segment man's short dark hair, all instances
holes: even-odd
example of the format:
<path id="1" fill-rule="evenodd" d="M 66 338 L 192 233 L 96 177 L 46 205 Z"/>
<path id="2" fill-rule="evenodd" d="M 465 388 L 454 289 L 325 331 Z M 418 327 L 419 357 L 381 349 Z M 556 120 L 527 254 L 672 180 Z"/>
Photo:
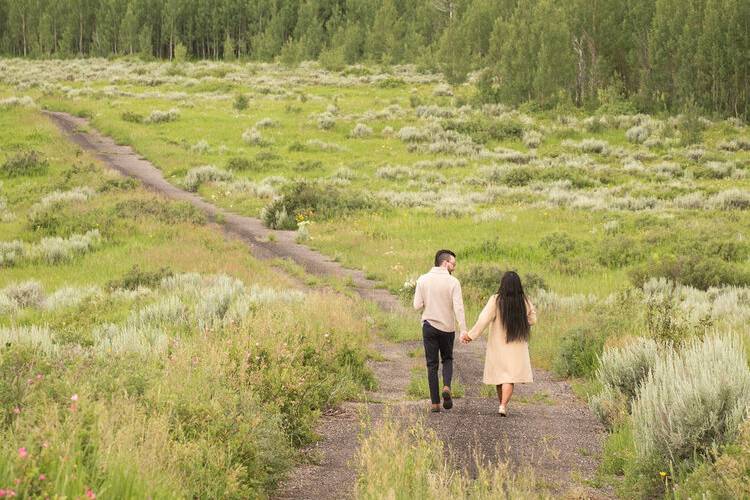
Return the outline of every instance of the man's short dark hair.
<path id="1" fill-rule="evenodd" d="M 440 267 L 443 262 L 449 261 L 451 257 L 455 258 L 456 257 L 455 253 L 449 250 L 445 249 L 441 249 L 436 253 L 435 258 L 435 267 Z"/>

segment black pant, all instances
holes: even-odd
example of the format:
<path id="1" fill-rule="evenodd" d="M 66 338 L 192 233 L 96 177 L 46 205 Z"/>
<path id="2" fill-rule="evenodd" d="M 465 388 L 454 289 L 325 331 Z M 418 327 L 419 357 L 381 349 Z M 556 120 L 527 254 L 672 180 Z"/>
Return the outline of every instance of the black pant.
<path id="1" fill-rule="evenodd" d="M 438 371 L 438 352 L 443 364 L 442 372 L 444 385 L 449 387 L 451 386 L 453 366 L 453 347 L 455 336 L 455 332 L 444 332 L 435 328 L 426 321 L 423 321 L 423 337 L 431 401 L 434 405 L 440 403 L 440 397 Z"/>

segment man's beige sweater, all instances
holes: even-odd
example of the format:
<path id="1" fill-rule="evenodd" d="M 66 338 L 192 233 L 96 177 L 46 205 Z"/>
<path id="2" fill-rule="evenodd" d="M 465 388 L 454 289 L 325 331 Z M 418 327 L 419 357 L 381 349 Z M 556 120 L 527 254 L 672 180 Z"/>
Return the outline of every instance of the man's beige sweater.
<path id="1" fill-rule="evenodd" d="M 413 305 L 416 310 L 424 309 L 421 317 L 422 321 L 428 321 L 434 328 L 447 332 L 455 332 L 457 322 L 459 327 L 459 332 L 466 332 L 466 326 L 465 315 L 461 287 L 459 281 L 449 273 L 447 269 L 440 267 L 433 267 L 429 272 L 419 277 L 417 281 Z"/>

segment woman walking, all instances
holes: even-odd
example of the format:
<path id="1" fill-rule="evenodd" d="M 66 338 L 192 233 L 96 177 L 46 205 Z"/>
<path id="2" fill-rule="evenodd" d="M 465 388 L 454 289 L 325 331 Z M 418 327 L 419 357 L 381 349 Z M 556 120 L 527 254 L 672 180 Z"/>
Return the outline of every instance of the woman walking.
<path id="1" fill-rule="evenodd" d="M 502 416 L 507 416 L 507 407 L 511 397 L 515 383 L 533 383 L 533 377 L 528 349 L 528 342 L 530 334 L 530 326 L 536 322 L 536 311 L 533 305 L 525 296 L 520 278 L 516 272 L 508 271 L 502 277 L 498 292 L 491 297 L 481 313 L 475 325 L 465 334 L 461 336 L 461 341 L 466 344 L 477 338 L 489 326 L 489 335 L 486 352 L 483 380 L 485 384 L 496 386 L 499 403 L 498 413 Z"/>

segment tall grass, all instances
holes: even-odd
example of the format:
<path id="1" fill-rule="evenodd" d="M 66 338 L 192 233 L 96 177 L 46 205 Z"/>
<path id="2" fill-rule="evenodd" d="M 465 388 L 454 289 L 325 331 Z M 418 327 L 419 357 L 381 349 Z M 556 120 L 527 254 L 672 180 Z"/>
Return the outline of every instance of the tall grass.
<path id="1" fill-rule="evenodd" d="M 363 440 L 357 458 L 358 477 L 356 487 L 356 497 L 360 499 L 380 499 L 384 498 L 410 500 L 415 498 L 428 499 L 456 498 L 461 499 L 489 499 L 550 498 L 535 481 L 533 474 L 528 471 L 518 474 L 513 473 L 508 465 L 503 463 L 490 467 L 477 464 L 477 476 L 473 478 L 447 462 L 442 442 L 433 431 L 420 422 L 408 427 L 398 419 L 387 415 Z"/>

